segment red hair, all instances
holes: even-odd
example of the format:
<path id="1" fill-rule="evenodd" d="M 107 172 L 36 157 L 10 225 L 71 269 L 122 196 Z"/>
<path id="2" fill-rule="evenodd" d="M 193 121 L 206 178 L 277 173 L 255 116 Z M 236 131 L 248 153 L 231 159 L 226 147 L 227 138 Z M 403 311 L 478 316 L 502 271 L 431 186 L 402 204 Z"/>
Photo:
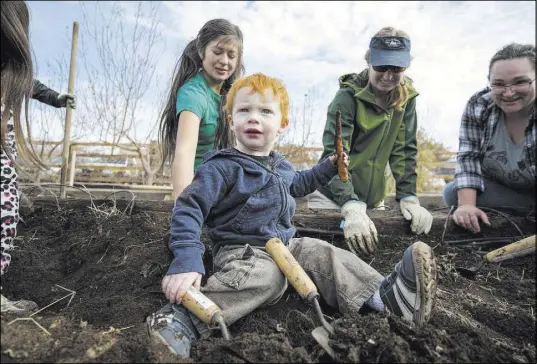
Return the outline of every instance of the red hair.
<path id="1" fill-rule="evenodd" d="M 260 73 L 256 73 L 249 76 L 242 77 L 236 80 L 233 84 L 227 95 L 225 107 L 226 113 L 232 116 L 232 112 L 234 100 L 237 93 L 241 88 L 246 87 L 252 89 L 250 94 L 259 93 L 264 96 L 267 89 L 273 92 L 274 97 L 278 97 L 280 102 L 280 108 L 282 116 L 281 127 L 286 127 L 289 123 L 288 108 L 289 110 L 289 98 L 288 93 L 282 81 L 276 78 L 270 77 Z"/>

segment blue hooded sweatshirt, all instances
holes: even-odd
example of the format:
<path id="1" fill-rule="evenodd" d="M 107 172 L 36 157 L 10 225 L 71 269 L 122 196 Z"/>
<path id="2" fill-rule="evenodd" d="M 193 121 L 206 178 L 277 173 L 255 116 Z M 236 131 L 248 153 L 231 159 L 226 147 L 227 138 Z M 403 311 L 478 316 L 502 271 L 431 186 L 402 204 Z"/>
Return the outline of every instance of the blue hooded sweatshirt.
<path id="1" fill-rule="evenodd" d="M 229 148 L 206 153 L 203 161 L 196 173 L 193 181 L 176 200 L 171 219 L 171 235 L 169 247 L 174 257 L 167 274 L 191 272 L 205 273 L 202 257 L 205 249 L 200 237 L 203 224 L 208 228 L 208 234 L 213 244 L 213 254 L 222 246 L 248 244 L 252 246 L 264 247 L 269 239 L 276 237 L 286 244 L 294 235 L 296 231 L 291 222 L 296 208 L 294 197 L 303 197 L 313 192 L 320 186 L 327 185 L 337 173 L 337 168 L 327 159 L 309 170 L 295 171 L 292 165 L 279 152 L 271 151 L 273 163 L 271 168 L 233 148 Z"/>

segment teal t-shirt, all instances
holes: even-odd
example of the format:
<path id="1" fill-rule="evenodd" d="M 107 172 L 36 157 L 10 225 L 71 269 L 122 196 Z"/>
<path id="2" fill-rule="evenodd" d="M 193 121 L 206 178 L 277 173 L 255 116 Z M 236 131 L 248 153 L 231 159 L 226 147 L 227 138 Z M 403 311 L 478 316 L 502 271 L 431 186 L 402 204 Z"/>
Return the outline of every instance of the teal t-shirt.
<path id="1" fill-rule="evenodd" d="M 210 87 L 201 74 L 197 73 L 194 77 L 187 81 L 178 91 L 176 103 L 176 114 L 179 121 L 179 114 L 185 110 L 189 111 L 197 115 L 200 119 L 200 126 L 194 168 L 195 172 L 200 165 L 204 154 L 214 149 L 215 133 L 219 115 L 219 109 L 221 100 L 221 96 L 212 89 Z"/>

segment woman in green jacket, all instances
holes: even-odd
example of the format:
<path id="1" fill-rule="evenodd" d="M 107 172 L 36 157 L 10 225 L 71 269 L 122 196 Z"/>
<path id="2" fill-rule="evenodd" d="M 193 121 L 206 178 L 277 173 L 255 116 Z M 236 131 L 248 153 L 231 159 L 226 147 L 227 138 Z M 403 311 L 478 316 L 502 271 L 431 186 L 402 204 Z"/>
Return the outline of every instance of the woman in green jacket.
<path id="1" fill-rule="evenodd" d="M 343 147 L 349 152 L 349 179 L 345 184 L 336 176 L 329 184 L 309 196 L 309 208 L 340 208 L 345 219 L 343 228 L 346 242 L 353 253 L 373 254 L 378 243 L 377 232 L 375 226 L 366 213 L 366 209 L 379 206 L 385 197 L 386 185 L 385 171 L 388 163 L 396 181 L 396 200 L 400 202 L 400 208 L 403 215 L 407 220 L 412 220 L 411 229 L 416 234 L 428 233 L 432 224 L 432 215 L 425 208 L 421 207 L 416 194 L 416 135 L 417 129 L 416 100 L 417 92 L 412 84 L 412 80 L 403 74 L 410 64 L 410 39 L 405 32 L 387 26 L 375 34 L 364 57 L 369 67 L 360 73 L 343 75 L 339 80 L 340 88 L 328 108 L 327 119 L 323 136 L 324 150 L 321 161 L 335 152 L 335 139 L 336 111 L 341 111 Z"/>

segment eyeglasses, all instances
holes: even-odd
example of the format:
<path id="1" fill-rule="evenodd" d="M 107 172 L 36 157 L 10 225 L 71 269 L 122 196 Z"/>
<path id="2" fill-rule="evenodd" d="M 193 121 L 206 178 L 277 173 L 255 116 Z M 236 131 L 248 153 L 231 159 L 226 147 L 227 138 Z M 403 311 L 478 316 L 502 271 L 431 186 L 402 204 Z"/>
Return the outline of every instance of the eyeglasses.
<path id="1" fill-rule="evenodd" d="M 400 73 L 405 71 L 406 69 L 406 67 L 388 66 L 373 66 L 372 68 L 377 72 L 382 73 L 386 72 L 389 70 L 393 73 Z"/>
<path id="2" fill-rule="evenodd" d="M 514 93 L 525 93 L 529 91 L 530 89 L 530 85 L 535 81 L 535 77 L 533 80 L 529 81 L 517 81 L 516 83 L 508 85 L 490 85 L 493 94 L 497 95 L 501 95 L 505 93 L 508 87 Z"/>

